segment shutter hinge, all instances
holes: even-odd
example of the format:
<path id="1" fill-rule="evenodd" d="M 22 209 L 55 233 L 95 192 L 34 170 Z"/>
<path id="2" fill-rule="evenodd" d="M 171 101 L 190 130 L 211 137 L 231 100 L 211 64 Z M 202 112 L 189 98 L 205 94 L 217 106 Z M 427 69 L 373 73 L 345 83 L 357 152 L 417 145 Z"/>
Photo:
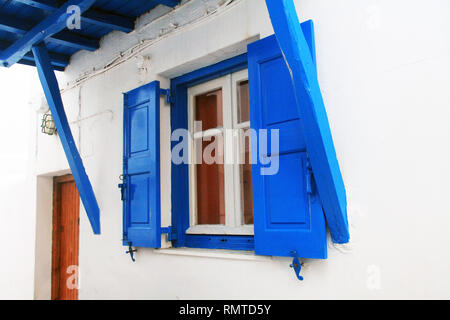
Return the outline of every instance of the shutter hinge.
<path id="1" fill-rule="evenodd" d="M 302 264 L 298 256 L 298 255 L 297 251 L 291 251 L 291 256 L 293 257 L 293 261 L 290 267 L 294 269 L 296 275 L 299 280 L 302 281 L 304 280 L 303 276 L 300 275 Z"/>
<path id="2" fill-rule="evenodd" d="M 175 98 L 171 93 L 170 89 L 160 89 L 160 94 L 166 96 L 166 101 L 171 107 L 175 102 Z"/>
<path id="3" fill-rule="evenodd" d="M 177 240 L 177 235 L 176 231 L 174 227 L 170 226 L 170 227 L 161 228 L 161 234 L 167 234 L 168 236 L 168 241 L 172 241 Z"/>

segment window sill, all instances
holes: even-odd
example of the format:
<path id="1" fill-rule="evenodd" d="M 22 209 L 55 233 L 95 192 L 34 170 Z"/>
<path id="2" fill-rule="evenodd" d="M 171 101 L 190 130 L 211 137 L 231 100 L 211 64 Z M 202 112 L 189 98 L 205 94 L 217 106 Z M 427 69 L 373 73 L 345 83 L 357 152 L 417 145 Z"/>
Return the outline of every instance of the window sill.
<path id="1" fill-rule="evenodd" d="M 186 232 L 186 234 L 197 235 L 243 235 L 254 236 L 254 225 L 248 225 L 237 227 L 232 227 L 217 225 L 196 225 L 190 227 Z"/>
<path id="2" fill-rule="evenodd" d="M 156 253 L 161 254 L 171 255 L 186 256 L 207 258 L 222 259 L 238 260 L 249 261 L 258 261 L 260 262 L 269 261 L 273 260 L 271 256 L 261 256 L 255 255 L 253 251 L 237 251 L 233 250 L 211 249 L 182 248 L 171 248 L 169 249 L 159 249 L 155 250 Z"/>

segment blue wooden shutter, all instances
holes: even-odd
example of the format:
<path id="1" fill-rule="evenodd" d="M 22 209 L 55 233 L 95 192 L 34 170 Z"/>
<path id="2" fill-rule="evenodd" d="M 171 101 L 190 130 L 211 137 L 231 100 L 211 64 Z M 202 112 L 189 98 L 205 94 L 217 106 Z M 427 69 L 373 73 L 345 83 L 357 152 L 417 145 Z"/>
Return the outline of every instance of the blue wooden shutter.
<path id="1" fill-rule="evenodd" d="M 160 84 L 156 81 L 131 91 L 124 95 L 124 187 L 123 191 L 124 209 L 124 246 L 130 243 L 136 247 L 146 247 L 157 248 L 161 247 L 160 186 Z"/>
<path id="2" fill-rule="evenodd" d="M 272 36 L 249 45 L 248 50 L 251 120 L 252 129 L 279 129 L 279 172 L 274 175 L 262 175 L 261 170 L 264 166 L 258 159 L 258 164 L 253 165 L 253 190 L 255 234 L 255 253 L 261 255 L 292 256 L 294 251 L 299 257 L 325 259 L 327 256 L 325 219 L 315 186 L 311 185 L 313 181 L 306 146 L 303 128 L 298 113 L 294 89 L 289 71 L 275 36 Z M 302 24 L 306 34 L 310 35 L 309 42 L 311 54 L 315 55 L 313 34 L 310 24 Z M 268 144 L 270 153 L 270 132 L 268 133 Z M 252 152 L 256 152 L 254 145 Z"/>
<path id="3" fill-rule="evenodd" d="M 297 108 L 305 129 L 305 138 L 320 197 L 325 213 L 328 226 L 332 240 L 336 243 L 348 243 L 350 239 L 348 224 L 346 192 L 344 183 L 337 157 L 320 87 L 317 76 L 315 62 L 309 50 L 308 37 L 314 34 L 312 21 L 306 22 L 311 33 L 304 32 L 305 28 L 300 25 L 294 2 L 290 0 L 265 0 L 277 39 L 289 68 L 297 99 Z"/>

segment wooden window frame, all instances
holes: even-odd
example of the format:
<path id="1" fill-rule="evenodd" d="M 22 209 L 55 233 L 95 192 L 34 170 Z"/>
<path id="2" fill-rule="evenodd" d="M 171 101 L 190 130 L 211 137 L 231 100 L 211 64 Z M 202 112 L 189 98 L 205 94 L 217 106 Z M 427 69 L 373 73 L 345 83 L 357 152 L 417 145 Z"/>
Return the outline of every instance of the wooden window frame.
<path id="1" fill-rule="evenodd" d="M 192 138 L 189 142 L 189 180 L 190 226 L 186 233 L 191 234 L 216 235 L 254 235 L 254 225 L 243 225 L 243 214 L 241 200 L 241 186 L 240 179 L 239 164 L 224 164 L 224 170 L 225 186 L 224 190 L 225 204 L 225 225 L 197 225 L 197 197 L 196 174 L 196 166 L 194 163 L 194 140 L 200 139 L 204 137 L 216 137 L 223 134 L 224 142 L 224 159 L 227 159 L 227 151 L 228 147 L 233 149 L 232 154 L 237 155 L 240 147 L 234 138 L 225 134 L 225 130 L 242 129 L 246 129 L 250 128 L 250 121 L 238 123 L 237 118 L 238 106 L 237 83 L 248 80 L 248 70 L 245 69 L 240 71 L 209 81 L 188 88 L 188 111 L 189 115 L 188 128 Z M 194 132 L 195 110 L 195 97 L 199 95 L 211 92 L 218 89 L 222 89 L 222 98 L 223 126 L 199 132 Z"/>
<path id="2" fill-rule="evenodd" d="M 174 248 L 180 247 L 241 250 L 249 251 L 254 250 L 254 235 L 205 234 L 189 234 L 185 232 L 190 228 L 189 203 L 189 164 L 178 164 L 172 163 L 172 178 L 171 182 L 172 196 L 172 226 L 175 233 L 173 236 L 172 245 Z M 171 79 L 171 93 L 174 97 L 171 109 L 171 130 L 172 132 L 178 129 L 188 129 L 188 88 L 212 80 L 249 68 L 247 54 L 245 53 L 234 57 Z M 181 141 L 172 141 L 172 147 L 176 146 Z"/>

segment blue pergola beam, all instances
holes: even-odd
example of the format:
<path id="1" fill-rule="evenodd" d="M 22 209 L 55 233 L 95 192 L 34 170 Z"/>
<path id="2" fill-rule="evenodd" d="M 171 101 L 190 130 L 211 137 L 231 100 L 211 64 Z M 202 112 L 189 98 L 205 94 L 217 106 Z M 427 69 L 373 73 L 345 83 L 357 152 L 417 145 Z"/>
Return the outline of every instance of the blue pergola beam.
<path id="1" fill-rule="evenodd" d="M 132 31 L 134 28 L 134 20 L 128 17 L 124 17 L 116 14 L 103 11 L 95 9 L 89 9 L 81 16 L 82 22 L 87 22 L 96 25 L 109 28 L 113 30 L 117 30 L 122 31 L 127 33 Z M 59 5 L 57 1 L 51 0 L 14 0 L 24 4 L 32 6 L 40 9 L 45 10 L 52 12 L 58 9 Z"/>
<path id="2" fill-rule="evenodd" d="M 99 41 L 94 39 L 87 38 L 83 36 L 70 32 L 64 30 L 46 39 L 46 42 L 49 42 L 83 50 L 94 51 L 99 48 Z M 0 30 L 6 31 L 15 34 L 24 35 L 32 29 L 33 25 L 26 21 L 18 18 L 2 14 L 0 16 Z"/>
<path id="3" fill-rule="evenodd" d="M 98 49 L 100 45 L 98 40 L 89 38 L 64 30 L 60 32 L 45 40 L 49 42 L 81 50 L 94 51 Z"/>
<path id="4" fill-rule="evenodd" d="M 56 77 L 53 70 L 48 52 L 44 43 L 33 46 L 32 51 L 34 56 L 39 77 L 49 106 L 64 150 L 78 190 L 81 199 L 93 230 L 94 234 L 100 234 L 100 210 L 92 187 L 84 168 L 83 163 L 76 146 L 65 112 Z"/>
<path id="5" fill-rule="evenodd" d="M 49 52 L 49 55 L 53 66 L 63 67 L 63 68 L 69 64 L 70 57 L 66 55 L 58 53 L 53 52 Z M 9 47 L 12 43 L 5 41 L 0 40 L 0 55 L 2 54 L 2 50 L 4 50 Z M 23 58 L 23 60 L 28 61 L 34 61 L 34 57 L 32 53 L 28 52 Z"/>
<path id="6" fill-rule="evenodd" d="M 170 7 L 174 7 L 180 3 L 180 0 L 151 0 L 151 2 L 152 2 L 163 5 Z"/>
<path id="7" fill-rule="evenodd" d="M 36 67 L 36 62 L 35 64 L 34 60 L 35 59 L 31 60 L 22 59 L 18 61 L 17 64 L 21 64 L 29 66 Z M 56 71 L 64 71 L 65 69 L 65 67 L 55 66 L 52 68 Z"/>
<path id="8" fill-rule="evenodd" d="M 69 62 L 69 57 L 65 56 L 60 56 L 59 54 L 53 53 L 49 53 L 49 57 L 51 61 L 52 66 L 57 67 L 63 67 L 63 68 L 67 66 Z M 23 57 L 23 60 L 35 62 L 35 60 L 33 54 L 30 52 Z"/>
<path id="9" fill-rule="evenodd" d="M 67 8 L 72 5 L 77 5 L 80 9 L 81 12 L 86 11 L 96 0 L 69 0 L 57 10 L 28 32 L 3 52 L 0 56 L 0 62 L 6 67 L 12 66 L 29 52 L 34 45 L 48 38 L 66 28 L 67 20 L 72 14 L 67 12 Z"/>
<path id="10" fill-rule="evenodd" d="M 14 0 L 43 10 L 51 11 L 59 7 L 58 1 L 54 0 Z M 163 5 L 170 7 L 174 7 L 180 3 L 180 0 L 150 0 L 151 2 Z"/>
<path id="11" fill-rule="evenodd" d="M 30 0 L 13 0 L 19 2 L 20 2 L 24 4 L 38 8 L 43 10 L 52 11 L 59 7 L 59 5 L 57 1 L 55 0 L 36 0 L 38 1 Z"/>
<path id="12" fill-rule="evenodd" d="M 332 239 L 336 243 L 347 243 L 350 237 L 348 229 L 346 193 L 335 150 L 324 103 L 317 77 L 316 68 L 298 18 L 293 0 L 265 0 L 277 39 L 291 73 L 297 100 L 297 107 L 302 124 L 305 131 L 305 140 L 319 194 L 321 200 Z M 311 21 L 311 33 L 313 30 Z"/>
<path id="13" fill-rule="evenodd" d="M 134 28 L 135 24 L 134 25 L 134 20 L 127 17 L 123 17 L 115 14 L 108 13 L 103 11 L 90 9 L 82 15 L 82 22 L 87 22 L 99 26 L 109 28 L 109 29 L 121 31 L 127 33 L 131 32 Z"/>

